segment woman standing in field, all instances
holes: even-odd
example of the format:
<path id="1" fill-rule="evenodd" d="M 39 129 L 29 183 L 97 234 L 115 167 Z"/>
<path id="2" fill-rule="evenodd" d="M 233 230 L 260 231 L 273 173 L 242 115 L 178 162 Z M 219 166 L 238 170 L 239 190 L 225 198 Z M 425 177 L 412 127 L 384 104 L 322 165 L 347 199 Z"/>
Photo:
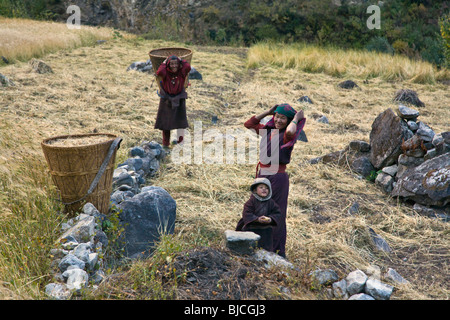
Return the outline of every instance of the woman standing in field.
<path id="1" fill-rule="evenodd" d="M 178 139 L 177 143 L 181 143 L 183 140 L 183 129 L 188 128 L 188 123 L 186 113 L 186 104 L 187 94 L 185 90 L 185 81 L 191 69 L 190 65 L 186 60 L 182 60 L 176 56 L 170 56 L 160 65 L 156 73 L 157 76 L 161 77 L 161 90 L 159 107 L 155 124 L 155 129 L 162 130 L 163 138 L 163 146 L 167 148 L 170 144 L 170 131 L 174 129 L 178 129 Z"/>
<path id="2" fill-rule="evenodd" d="M 285 172 L 286 166 L 290 161 L 293 147 L 306 121 L 302 109 L 298 113 L 288 104 L 275 105 L 275 106 L 259 115 L 253 116 L 248 120 L 244 124 L 246 128 L 254 130 L 263 137 L 260 144 L 260 160 L 257 166 L 256 173 L 257 177 L 263 177 L 268 179 L 272 186 L 272 199 L 280 206 L 281 217 L 279 222 L 273 231 L 273 239 L 274 251 L 278 253 L 281 257 L 286 257 L 285 249 L 287 232 L 286 227 L 286 218 L 289 189 L 289 175 Z M 269 115 L 273 115 L 272 119 L 264 125 L 260 123 L 261 119 Z M 276 154 L 271 154 L 274 149 Z"/>

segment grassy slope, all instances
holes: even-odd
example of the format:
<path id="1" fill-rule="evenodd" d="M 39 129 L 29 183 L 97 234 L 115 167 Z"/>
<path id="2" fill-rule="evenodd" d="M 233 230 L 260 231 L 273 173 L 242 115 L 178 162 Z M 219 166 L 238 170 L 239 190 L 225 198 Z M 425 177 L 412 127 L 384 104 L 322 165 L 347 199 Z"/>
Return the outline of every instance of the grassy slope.
<path id="1" fill-rule="evenodd" d="M 263 64 L 257 69 L 246 70 L 245 49 L 194 47 L 193 66 L 203 74 L 203 81 L 192 81 L 189 89 L 188 118 L 192 129 L 194 119 L 203 121 L 203 129 L 216 128 L 225 134 L 227 129 L 241 129 L 244 121 L 276 103 L 287 102 L 297 108 L 303 108 L 308 119 L 305 129 L 309 142 L 296 144 L 288 171 L 291 178 L 288 218 L 287 256 L 294 264 L 303 265 L 308 261 L 315 267 L 335 268 L 341 277 L 356 268 L 364 269 L 371 264 L 378 264 L 384 271 L 391 266 L 413 284 L 395 291 L 394 299 L 449 299 L 448 279 L 448 224 L 415 215 L 411 208 L 386 197 L 371 183 L 358 179 L 345 169 L 321 165 L 298 164 L 329 152 L 343 149 L 353 138 L 368 141 L 371 124 L 378 114 L 393 105 L 391 100 L 396 90 L 407 87 L 417 91 L 427 107 L 422 109 L 420 119 L 439 132 L 448 130 L 448 87 L 441 85 L 424 85 L 383 81 L 376 78 L 363 85 L 362 79 L 354 79 L 363 90 L 346 91 L 337 89 L 336 85 L 341 79 L 322 74 L 312 74 Z M 44 75 L 35 74 L 25 62 L 0 68 L 0 72 L 15 81 L 17 87 L 1 88 L 1 151 L 0 171 L 3 184 L 1 204 L 5 209 L 1 216 L 2 233 L 0 238 L 3 249 L 15 239 L 4 225 L 9 221 L 23 221 L 17 214 L 22 208 L 13 204 L 11 198 L 23 201 L 21 197 L 32 192 L 32 199 L 41 199 L 54 191 L 44 171 L 45 162 L 38 143 L 49 136 L 97 131 L 117 133 L 124 139 L 118 161 L 127 157 L 128 148 L 144 140 L 161 141 L 160 132 L 153 129 L 159 99 L 151 75 L 125 71 L 131 62 L 147 60 L 147 51 L 153 48 L 180 44 L 157 41 L 112 40 L 99 46 L 60 51 L 43 57 L 56 73 Z M 223 231 L 234 227 L 241 214 L 243 204 L 249 195 L 247 189 L 254 175 L 254 165 L 176 165 L 169 162 L 161 168 L 160 174 L 151 183 L 165 188 L 177 201 L 178 214 L 175 238 L 191 245 L 223 245 Z M 0 266 L 4 284 L 0 296 L 31 298 L 39 297 L 38 288 L 41 277 L 45 280 L 46 264 L 30 271 L 24 243 L 16 246 L 23 254 L 13 262 L 3 259 Z M 393 252 L 389 257 L 376 252 L 369 241 L 367 227 L 371 227 L 391 244 Z M 55 206 L 51 203 L 42 207 L 32 206 L 29 220 L 36 220 L 43 210 L 55 220 L 46 230 L 49 239 L 57 236 L 59 219 L 51 215 Z M 52 239 L 39 246 L 37 240 L 43 233 L 26 237 L 36 246 L 36 255 L 29 260 L 42 260 Z M 356 199 L 360 204 L 360 215 L 347 216 L 347 209 Z M 315 122 L 311 117 L 314 113 L 326 115 L 330 121 L 329 126 Z M 302 95 L 309 95 L 315 105 L 300 105 L 295 101 Z M 212 126 L 211 115 L 219 115 L 219 126 Z M 306 296 L 293 290 L 293 298 L 300 299 Z M 25 289 L 35 284 L 36 289 Z M 19 159 L 27 159 L 23 164 Z"/>

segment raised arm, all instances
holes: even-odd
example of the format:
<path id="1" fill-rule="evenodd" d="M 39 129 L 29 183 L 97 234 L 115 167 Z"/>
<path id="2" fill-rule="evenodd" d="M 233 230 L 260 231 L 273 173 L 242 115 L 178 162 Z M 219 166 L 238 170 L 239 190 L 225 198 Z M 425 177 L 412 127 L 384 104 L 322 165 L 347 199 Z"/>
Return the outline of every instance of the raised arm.
<path id="1" fill-rule="evenodd" d="M 244 123 L 244 126 L 249 129 L 253 129 L 256 130 L 256 133 L 259 133 L 259 129 L 263 128 L 265 126 L 261 124 L 260 123 L 261 119 L 269 115 L 273 115 L 277 106 L 276 104 L 275 106 L 268 110 L 258 115 L 253 116 L 248 120 Z"/>
<path id="2" fill-rule="evenodd" d="M 286 135 L 289 136 L 294 136 L 297 130 L 297 124 L 300 120 L 304 118 L 304 115 L 303 110 L 301 110 L 297 112 L 294 117 L 290 124 L 288 126 L 286 130 Z"/>
<path id="3" fill-rule="evenodd" d="M 255 118 L 259 121 L 269 115 L 274 115 L 275 111 L 278 106 L 279 105 L 276 105 L 274 106 L 268 110 L 260 114 L 255 116 Z"/>

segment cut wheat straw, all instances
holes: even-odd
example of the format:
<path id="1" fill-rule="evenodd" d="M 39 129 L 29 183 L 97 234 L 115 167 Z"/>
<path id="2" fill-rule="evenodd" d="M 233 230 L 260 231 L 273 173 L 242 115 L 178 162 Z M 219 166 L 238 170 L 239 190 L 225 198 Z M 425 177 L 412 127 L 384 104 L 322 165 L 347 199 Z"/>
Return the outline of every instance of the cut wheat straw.
<path id="1" fill-rule="evenodd" d="M 79 146 L 92 145 L 105 142 L 111 139 L 111 136 L 103 135 L 95 135 L 97 136 L 78 137 L 74 136 L 72 137 L 56 139 L 47 141 L 47 144 L 57 147 L 66 147 Z"/>

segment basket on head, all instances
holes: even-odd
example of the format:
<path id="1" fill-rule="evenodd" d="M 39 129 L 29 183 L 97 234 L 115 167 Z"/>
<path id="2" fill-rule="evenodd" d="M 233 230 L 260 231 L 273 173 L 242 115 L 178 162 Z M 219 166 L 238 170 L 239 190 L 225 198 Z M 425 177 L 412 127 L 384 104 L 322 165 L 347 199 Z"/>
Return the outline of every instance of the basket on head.
<path id="1" fill-rule="evenodd" d="M 186 60 L 190 65 L 192 58 L 193 54 L 192 50 L 185 48 L 170 47 L 166 48 L 153 49 L 149 53 L 149 55 L 152 63 L 152 67 L 155 75 L 159 67 L 164 60 L 169 57 L 173 55 L 177 56 L 182 60 Z M 188 76 L 185 82 L 185 88 L 188 84 Z M 159 80 L 157 76 L 157 81 L 159 86 Z"/>
<path id="2" fill-rule="evenodd" d="M 118 139 L 116 135 L 110 134 L 94 133 L 92 134 L 66 135 L 49 138 L 41 142 L 42 148 L 49 167 L 53 182 L 59 190 L 61 198 L 67 212 L 74 213 L 78 211 L 84 203 L 83 201 L 90 202 L 103 214 L 107 214 L 109 210 L 109 205 L 112 188 L 112 181 L 115 162 L 115 158 L 117 149 L 111 154 L 112 149 Z M 110 159 L 107 163 L 105 170 L 91 194 L 87 194 L 101 167 L 108 155 L 112 155 Z"/>

